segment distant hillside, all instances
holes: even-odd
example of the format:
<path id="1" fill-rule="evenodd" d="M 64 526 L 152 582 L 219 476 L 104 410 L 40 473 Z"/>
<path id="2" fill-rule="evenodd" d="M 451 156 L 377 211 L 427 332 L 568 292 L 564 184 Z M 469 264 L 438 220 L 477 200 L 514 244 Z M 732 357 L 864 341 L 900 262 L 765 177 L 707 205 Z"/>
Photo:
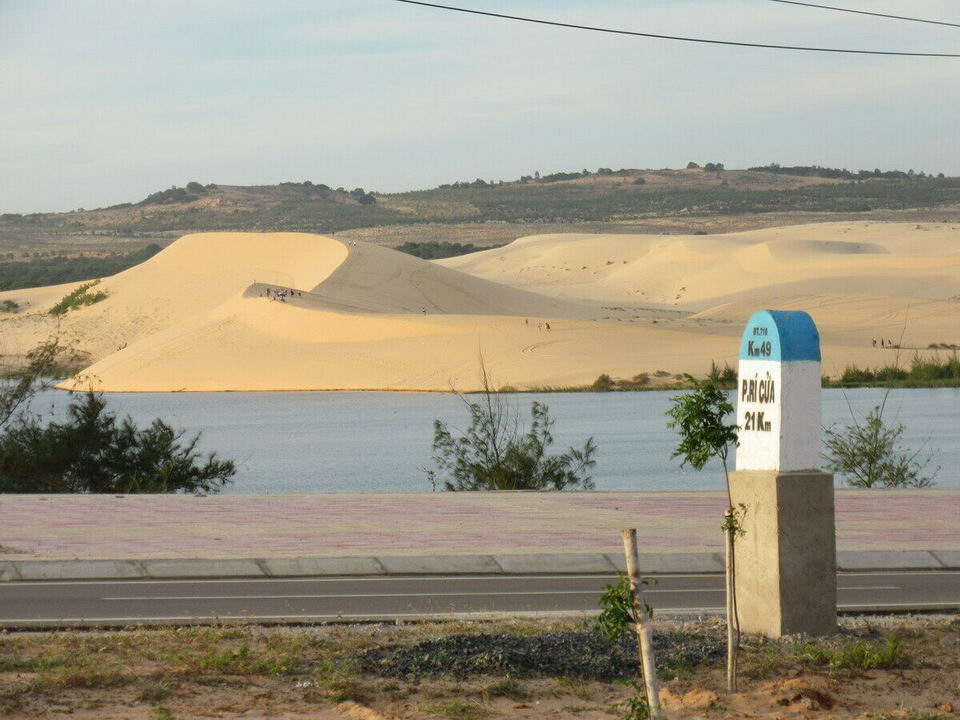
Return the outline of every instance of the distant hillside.
<path id="1" fill-rule="evenodd" d="M 527 175 L 509 182 L 479 179 L 448 183 L 434 189 L 388 194 L 332 187 L 309 181 L 266 186 L 203 185 L 193 182 L 152 193 L 146 198 L 101 209 L 47 214 L 0 214 L 0 252 L 37 247 L 84 246 L 114 251 L 123 242 L 142 248 L 142 238 L 160 239 L 200 231 L 290 231 L 328 233 L 361 228 L 391 228 L 427 224 L 450 226 L 450 232 L 434 240 L 458 242 L 456 226 L 470 224 L 578 225 L 584 223 L 635 224 L 672 218 L 684 222 L 702 218 L 790 213 L 849 214 L 955 207 L 960 203 L 960 178 L 879 170 L 854 172 L 813 166 L 781 167 L 777 164 L 748 170 L 725 170 L 722 163 L 708 163 L 702 168 L 692 163 L 684 170 L 601 169 Z"/>

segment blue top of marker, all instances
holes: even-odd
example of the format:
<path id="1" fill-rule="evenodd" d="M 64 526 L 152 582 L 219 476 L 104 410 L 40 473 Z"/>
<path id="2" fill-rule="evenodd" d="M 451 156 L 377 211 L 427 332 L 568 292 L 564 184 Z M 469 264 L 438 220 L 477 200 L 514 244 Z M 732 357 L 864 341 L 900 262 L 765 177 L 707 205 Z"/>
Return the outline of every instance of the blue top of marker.
<path id="1" fill-rule="evenodd" d="M 755 313 L 747 323 L 742 338 L 739 359 L 744 360 L 766 360 L 783 362 L 798 361 L 821 361 L 819 333 L 811 317 L 804 311 L 787 311 L 763 310 Z"/>

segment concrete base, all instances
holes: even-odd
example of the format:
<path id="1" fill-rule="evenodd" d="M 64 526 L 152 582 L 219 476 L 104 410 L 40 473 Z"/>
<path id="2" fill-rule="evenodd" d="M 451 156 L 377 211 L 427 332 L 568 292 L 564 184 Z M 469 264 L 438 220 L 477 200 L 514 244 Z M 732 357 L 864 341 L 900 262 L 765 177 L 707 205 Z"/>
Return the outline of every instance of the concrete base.
<path id="1" fill-rule="evenodd" d="M 772 638 L 798 633 L 822 636 L 836 631 L 836 544 L 833 475 L 819 472 L 738 471 L 731 474 L 731 495 L 735 508 L 744 503 L 748 508 L 743 519 L 744 536 L 736 539 L 736 569 L 738 612 L 742 631 L 760 633 Z"/>

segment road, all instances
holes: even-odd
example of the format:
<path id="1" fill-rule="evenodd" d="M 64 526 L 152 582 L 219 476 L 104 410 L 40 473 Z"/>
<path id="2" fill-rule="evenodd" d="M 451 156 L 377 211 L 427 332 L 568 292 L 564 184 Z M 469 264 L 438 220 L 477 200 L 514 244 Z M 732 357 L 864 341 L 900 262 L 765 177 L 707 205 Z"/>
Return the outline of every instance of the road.
<path id="1" fill-rule="evenodd" d="M 615 578 L 597 575 L 511 576 L 414 576 L 333 578 L 7 582 L 0 585 L 0 624 L 7 627 L 45 627 L 181 623 L 193 621 L 242 620 L 269 622 L 307 622 L 415 619 L 423 616 L 496 613 L 595 612 L 602 587 Z M 960 571 L 838 573 L 840 610 L 855 610 L 960 609 Z M 644 589 L 647 602 L 661 612 L 717 613 L 723 609 L 723 577 L 716 574 L 658 576 L 658 584 Z"/>

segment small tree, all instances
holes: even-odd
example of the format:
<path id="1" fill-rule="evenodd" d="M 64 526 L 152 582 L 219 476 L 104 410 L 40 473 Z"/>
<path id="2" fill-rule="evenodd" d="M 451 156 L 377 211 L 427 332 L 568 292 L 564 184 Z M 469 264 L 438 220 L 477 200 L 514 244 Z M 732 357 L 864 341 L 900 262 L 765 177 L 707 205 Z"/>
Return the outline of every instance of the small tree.
<path id="1" fill-rule="evenodd" d="M 678 431 L 682 440 L 671 457 L 681 457 L 681 466 L 689 463 L 699 472 L 713 456 L 720 460 L 723 468 L 728 504 L 722 527 L 725 534 L 726 580 L 728 643 L 727 674 L 728 691 L 737 692 L 737 659 L 740 637 L 736 598 L 736 568 L 735 539 L 743 534 L 741 523 L 745 507 L 734 508 L 730 489 L 728 459 L 730 450 L 736 446 L 738 425 L 723 422 L 734 410 L 725 393 L 710 379 L 700 382 L 688 375 L 687 379 L 692 385 L 692 392 L 678 394 L 673 399 L 673 405 L 667 413 L 671 419 L 667 424 Z"/>
<path id="2" fill-rule="evenodd" d="M 73 346 L 63 341 L 58 328 L 52 333 L 50 337 L 26 354 L 27 365 L 0 379 L 0 429 L 22 410 L 28 406 L 35 395 L 55 383 L 55 377 L 62 377 L 67 366 L 72 365 L 78 354 Z"/>
<path id="3" fill-rule="evenodd" d="M 826 460 L 829 469 L 845 476 L 848 484 L 855 487 L 914 488 L 925 488 L 933 486 L 939 466 L 927 475 L 926 469 L 932 461 L 931 455 L 921 456 L 923 448 L 916 451 L 902 450 L 898 445 L 905 428 L 902 424 L 888 426 L 883 420 L 884 403 L 875 407 L 867 414 L 862 423 L 855 420 L 840 430 L 830 427 L 825 430 Z"/>
<path id="4" fill-rule="evenodd" d="M 569 488 L 593 489 L 594 484 L 589 474 L 596 461 L 592 458 L 597 450 L 592 438 L 587 439 L 582 449 L 571 448 L 561 455 L 548 455 L 547 450 L 553 443 L 552 428 L 554 421 L 549 417 L 547 405 L 534 401 L 531 407 L 532 423 L 524 433 L 518 416 L 510 411 L 502 397 L 491 390 L 488 376 L 481 357 L 483 389 L 480 402 L 469 402 L 460 394 L 470 413 L 470 426 L 461 437 L 454 437 L 444 421 L 434 420 L 433 460 L 440 473 L 448 476 L 443 485 L 448 491 L 481 490 L 561 490 Z"/>

